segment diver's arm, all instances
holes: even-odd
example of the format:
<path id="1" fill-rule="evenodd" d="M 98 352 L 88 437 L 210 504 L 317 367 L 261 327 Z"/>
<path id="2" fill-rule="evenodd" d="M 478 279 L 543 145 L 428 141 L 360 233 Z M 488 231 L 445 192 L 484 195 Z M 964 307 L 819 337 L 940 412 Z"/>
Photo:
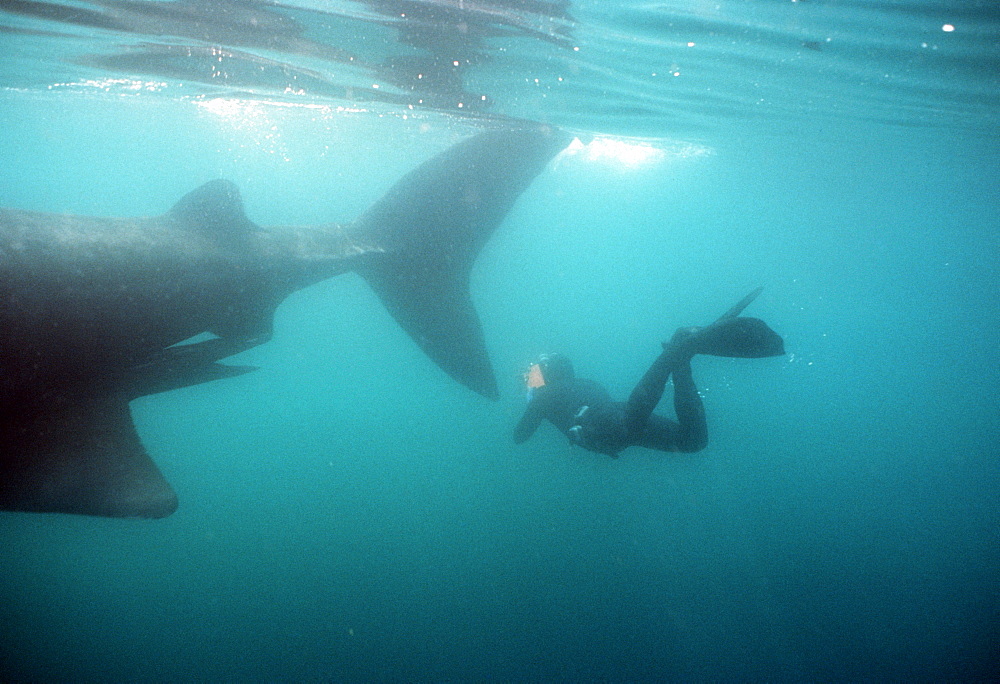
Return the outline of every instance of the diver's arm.
<path id="1" fill-rule="evenodd" d="M 520 444 L 528 440 L 536 430 L 540 424 L 543 418 L 543 413 L 539 408 L 537 398 L 529 403 L 523 415 L 515 428 L 513 436 L 515 444 Z"/>

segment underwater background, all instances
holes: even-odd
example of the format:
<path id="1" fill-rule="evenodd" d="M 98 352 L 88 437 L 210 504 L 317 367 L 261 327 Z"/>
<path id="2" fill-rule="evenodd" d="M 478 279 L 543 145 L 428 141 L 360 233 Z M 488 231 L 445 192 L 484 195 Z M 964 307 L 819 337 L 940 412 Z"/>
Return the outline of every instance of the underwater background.
<path id="1" fill-rule="evenodd" d="M 180 510 L 163 520 L 122 520 L 51 514 L 0 513 L 0 677 L 6 681 L 985 681 L 1000 665 L 1000 19 L 993 3 L 928 1 L 578 2 L 116 2 L 0 3 L 0 206 L 102 216 L 157 215 L 204 181 L 226 177 L 241 189 L 249 218 L 262 226 L 351 221 L 409 169 L 478 129 L 529 120 L 566 129 L 578 137 L 529 187 L 477 259 L 471 286 L 503 397 L 491 403 L 452 381 L 419 351 L 360 278 L 348 274 L 300 291 L 278 308 L 273 340 L 231 360 L 261 368 L 245 376 L 138 399 L 131 409 L 143 442 L 180 497 Z M 693 370 L 707 409 L 711 444 L 694 456 L 629 449 L 615 460 L 574 448 L 548 424 L 520 447 L 510 437 L 525 402 L 521 373 L 538 353 L 559 351 L 623 399 L 676 327 L 710 322 L 758 284 L 766 288 L 748 311 L 785 336 L 787 356 L 760 360 L 697 357 Z"/>

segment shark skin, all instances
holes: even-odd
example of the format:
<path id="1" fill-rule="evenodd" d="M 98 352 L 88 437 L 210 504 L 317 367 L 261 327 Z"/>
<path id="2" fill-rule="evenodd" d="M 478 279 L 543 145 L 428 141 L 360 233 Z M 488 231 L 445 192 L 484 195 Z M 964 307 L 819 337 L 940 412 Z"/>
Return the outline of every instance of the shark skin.
<path id="1" fill-rule="evenodd" d="M 525 188 L 570 139 L 558 130 L 534 128 L 483 132 L 456 145 L 409 172 L 356 221 L 345 225 L 261 228 L 246 218 L 237 187 L 224 180 L 212 181 L 186 195 L 166 214 L 154 217 L 106 218 L 0 209 L 0 510 L 67 513 L 116 517 L 164 517 L 177 510 L 177 496 L 145 450 L 131 420 L 128 403 L 138 397 L 243 374 L 254 368 L 221 364 L 220 360 L 269 340 L 275 310 L 292 292 L 351 270 L 362 275 L 421 349 L 451 377 L 489 399 L 499 394 L 479 323 L 467 286 L 475 256 Z M 205 332 L 217 337 L 200 342 L 181 344 Z"/>

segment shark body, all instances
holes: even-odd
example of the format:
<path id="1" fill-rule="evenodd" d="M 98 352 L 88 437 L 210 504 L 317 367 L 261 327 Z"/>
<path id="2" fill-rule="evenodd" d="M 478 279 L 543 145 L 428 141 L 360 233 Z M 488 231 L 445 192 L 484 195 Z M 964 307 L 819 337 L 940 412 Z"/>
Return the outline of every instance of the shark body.
<path id="1" fill-rule="evenodd" d="M 246 373 L 253 368 L 220 364 L 220 360 L 269 340 L 276 307 L 295 290 L 352 270 L 364 276 L 411 338 L 449 375 L 485 397 L 496 398 L 497 389 L 478 318 L 469 297 L 468 278 L 475 256 L 524 189 L 568 140 L 559 132 L 530 129 L 485 132 L 454 146 L 408 173 L 363 215 L 350 224 L 263 229 L 246 218 L 237 188 L 227 181 L 213 181 L 184 196 L 168 213 L 157 217 L 113 218 L 61 215 L 10 209 L 0 210 L 0 510 L 70 513 L 119 517 L 164 517 L 177 509 L 177 496 L 146 452 L 132 422 L 128 404 L 134 398 Z M 203 333 L 213 333 L 212 340 L 180 344 Z"/>

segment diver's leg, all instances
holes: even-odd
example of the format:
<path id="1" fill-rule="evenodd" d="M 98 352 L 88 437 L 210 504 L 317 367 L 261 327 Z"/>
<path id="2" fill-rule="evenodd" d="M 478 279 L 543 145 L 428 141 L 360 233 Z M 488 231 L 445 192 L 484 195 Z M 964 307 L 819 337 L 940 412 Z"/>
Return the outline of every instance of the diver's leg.
<path id="1" fill-rule="evenodd" d="M 691 368 L 690 360 L 675 365 L 673 372 L 674 396 L 674 405 L 679 425 L 677 437 L 677 450 L 684 452 L 694 452 L 699 451 L 707 445 L 708 439 L 707 423 L 702 399 L 695 385 Z"/>
<path id="2" fill-rule="evenodd" d="M 637 436 L 642 434 L 646 421 L 660 400 L 665 389 L 666 382 L 672 372 L 674 363 L 665 350 L 647 370 L 630 394 L 625 407 L 625 426 L 627 434 Z"/>
<path id="3" fill-rule="evenodd" d="M 648 418 L 642 434 L 634 445 L 650 449 L 669 452 L 679 452 L 680 434 L 681 429 L 678 423 L 662 415 L 653 413 Z"/>
<path id="4" fill-rule="evenodd" d="M 684 363 L 674 369 L 674 405 L 680 423 L 655 413 L 648 416 L 641 432 L 632 443 L 638 446 L 662 451 L 694 453 L 703 449 L 707 443 L 707 427 L 702 402 L 694 384 L 689 363 Z"/>
<path id="5" fill-rule="evenodd" d="M 697 328 L 681 328 L 674 335 L 669 343 L 664 343 L 662 352 L 648 369 L 632 391 L 625 406 L 625 426 L 629 435 L 636 439 L 642 434 L 646 421 L 662 397 L 668 379 L 677 366 L 686 364 L 690 373 L 690 360 L 693 355 L 690 342 Z"/>

